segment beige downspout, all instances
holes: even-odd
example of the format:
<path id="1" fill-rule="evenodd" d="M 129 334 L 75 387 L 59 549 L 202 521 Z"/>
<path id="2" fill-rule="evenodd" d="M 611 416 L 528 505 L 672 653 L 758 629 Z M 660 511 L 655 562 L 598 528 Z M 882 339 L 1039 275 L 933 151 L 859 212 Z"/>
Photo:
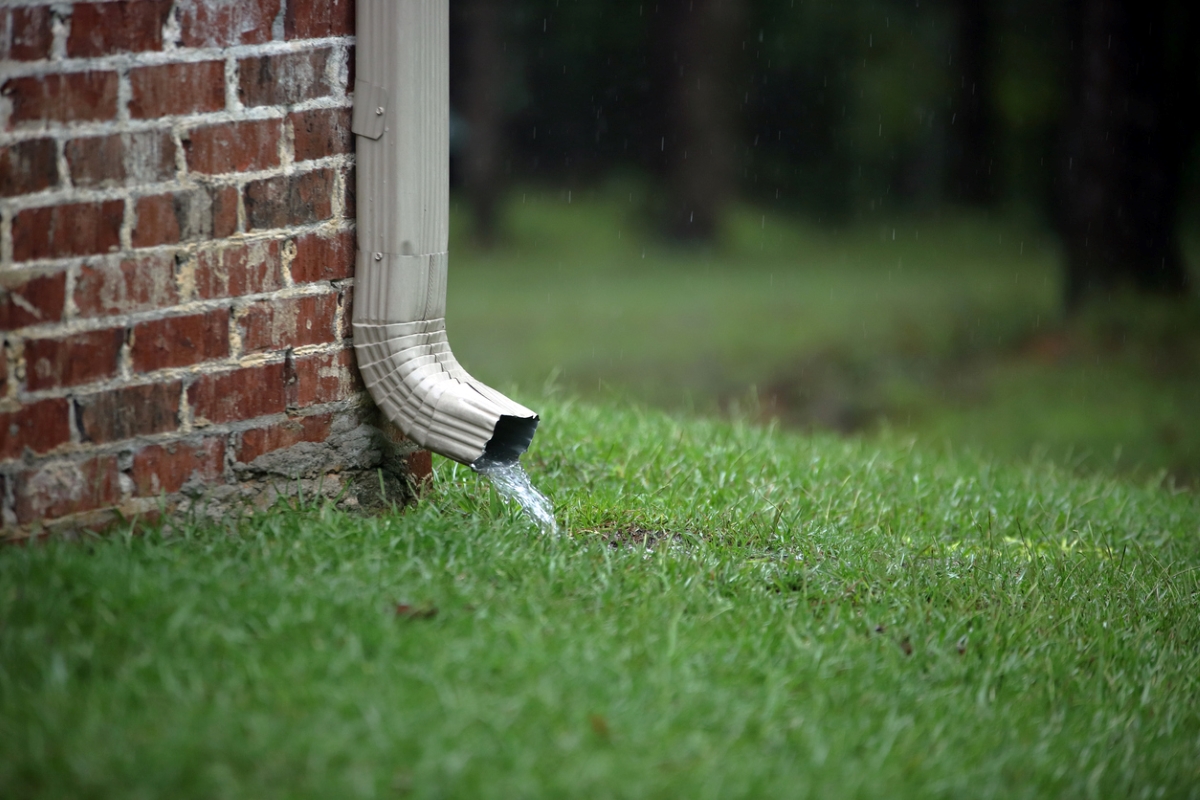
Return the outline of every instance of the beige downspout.
<path id="1" fill-rule="evenodd" d="M 356 74 L 352 129 L 356 136 L 357 238 L 358 242 L 353 319 L 353 338 L 360 370 L 375 402 L 410 438 L 427 449 L 476 468 L 491 463 L 512 463 L 530 444 L 539 419 L 535 413 L 476 380 L 459 366 L 448 344 L 445 327 L 449 194 L 448 0 L 357 0 Z"/>

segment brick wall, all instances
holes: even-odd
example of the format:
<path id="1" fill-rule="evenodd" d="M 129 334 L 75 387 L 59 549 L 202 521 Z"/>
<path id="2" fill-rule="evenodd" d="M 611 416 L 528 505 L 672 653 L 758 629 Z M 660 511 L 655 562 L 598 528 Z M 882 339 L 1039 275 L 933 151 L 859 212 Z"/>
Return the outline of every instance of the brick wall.
<path id="1" fill-rule="evenodd" d="M 213 508 L 242 499 L 268 503 L 280 489 L 319 487 L 352 503 L 379 496 L 380 465 L 395 493 L 403 486 L 402 462 L 422 473 L 429 462 L 377 417 L 359 381 L 349 340 L 354 247 L 353 141 L 349 130 L 353 60 L 353 0 L 117 0 L 73 3 L 18 0 L 0 7 L 0 383 L 0 511 L 6 536 L 22 535 L 48 524 L 101 523 L 117 510 L 127 516 L 203 498 Z"/>

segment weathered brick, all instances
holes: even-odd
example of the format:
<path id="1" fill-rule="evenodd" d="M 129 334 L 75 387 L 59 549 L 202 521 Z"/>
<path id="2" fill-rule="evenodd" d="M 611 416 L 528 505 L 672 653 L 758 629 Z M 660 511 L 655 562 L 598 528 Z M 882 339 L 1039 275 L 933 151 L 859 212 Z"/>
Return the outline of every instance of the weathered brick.
<path id="1" fill-rule="evenodd" d="M 32 193 L 56 186 L 58 182 L 57 161 L 57 153 L 54 141 L 50 139 L 35 139 L 0 147 L 0 196 L 9 197 Z"/>
<path id="2" fill-rule="evenodd" d="M 241 44 L 256 44 L 270 41 L 272 37 L 272 27 L 280 8 L 280 0 L 178 0 L 181 35 L 180 42 L 184 47 L 225 47 Z"/>
<path id="3" fill-rule="evenodd" d="M 5 397 L 8 393 L 8 381 L 9 371 L 8 360 L 9 356 L 8 349 L 0 339 L 0 397 Z"/>
<path id="4" fill-rule="evenodd" d="M 245 420 L 285 411 L 288 403 L 288 394 L 295 380 L 286 363 L 236 369 L 232 372 L 200 375 L 187 391 L 188 402 L 197 423 L 222 423 L 237 420 Z"/>
<path id="5" fill-rule="evenodd" d="M 129 104 L 130 115 L 136 119 L 155 119 L 159 117 L 219 111 L 225 109 L 225 92 L 224 61 L 207 61 L 194 63 L 179 63 L 135 68 L 130 70 L 131 98 Z"/>
<path id="6" fill-rule="evenodd" d="M 333 51 L 330 47 L 315 50 L 260 56 L 239 60 L 239 97 L 244 106 L 250 107 L 291 104 L 330 95 L 334 85 L 328 70 Z"/>
<path id="7" fill-rule="evenodd" d="M 406 470 L 415 492 L 420 494 L 431 485 L 433 477 L 432 458 L 430 451 L 419 449 L 408 454 L 405 458 Z"/>
<path id="8" fill-rule="evenodd" d="M 281 121 L 277 119 L 269 119 L 226 123 L 201 127 L 191 130 L 184 142 L 189 169 L 193 172 L 205 174 L 215 174 L 266 169 L 279 165 L 279 143 L 281 135 Z"/>
<path id="9" fill-rule="evenodd" d="M 94 3 L 76 3 L 73 8 L 70 31 L 67 43 L 67 53 L 69 57 L 79 58 L 103 56 L 115 53 L 157 51 L 163 49 L 162 31 L 172 4 L 171 0 L 120 0 L 116 2 Z"/>
<path id="10" fill-rule="evenodd" d="M 113 376 L 116 372 L 119 353 L 124 340 L 125 331 L 121 328 L 110 328 L 57 338 L 30 339 L 25 342 L 26 379 L 27 387 L 31 391 L 83 384 Z"/>
<path id="11" fill-rule="evenodd" d="M 236 186 L 221 186 L 211 188 L 213 224 L 213 237 L 218 238 L 224 238 L 232 235 L 238 231 L 238 209 L 239 193 Z"/>
<path id="12" fill-rule="evenodd" d="M 135 204 L 136 222 L 132 234 L 132 246 L 145 247 L 211 238 L 213 230 L 213 218 L 212 197 L 205 188 L 197 188 L 180 192 L 139 198 Z"/>
<path id="13" fill-rule="evenodd" d="M 18 262 L 36 259 L 99 254 L 117 250 L 120 244 L 120 229 L 123 219 L 124 203 L 121 199 L 91 203 L 79 203 L 22 210 L 15 215 L 12 223 L 13 259 Z"/>
<path id="14" fill-rule="evenodd" d="M 332 425 L 333 418 L 331 414 L 322 414 L 291 419 L 270 426 L 248 430 L 241 434 L 237 450 L 237 460 L 244 463 L 250 463 L 263 454 L 292 446 L 304 442 L 321 442 L 328 438 Z"/>
<path id="15" fill-rule="evenodd" d="M 353 231 L 343 231 L 328 237 L 313 233 L 300 236 L 295 239 L 296 254 L 291 264 L 292 279 L 297 283 L 340 280 L 352 277 L 354 273 L 355 247 L 355 237 Z"/>
<path id="16" fill-rule="evenodd" d="M 154 496 L 179 492 L 190 482 L 194 482 L 197 488 L 218 481 L 224 470 L 225 443 L 223 438 L 209 437 L 196 441 L 184 441 L 161 445 L 146 446 L 134 454 L 132 476 L 137 496 Z"/>
<path id="17" fill-rule="evenodd" d="M 64 307 L 66 284 L 66 273 L 61 271 L 47 274 L 32 273 L 27 271 L 0 272 L 0 331 L 10 331 L 30 325 L 57 322 L 61 319 Z"/>
<path id="18" fill-rule="evenodd" d="M 20 474 L 16 482 L 15 509 L 18 524 L 25 525 L 41 520 L 47 520 L 113 506 L 121 500 L 121 493 L 117 457 L 106 455 L 81 461 L 55 460 Z"/>
<path id="19" fill-rule="evenodd" d="M 178 428 L 182 385 L 180 381 L 169 381 L 104 391 L 75 398 L 76 418 L 82 441 L 96 443 L 117 442 L 135 437 L 172 431 Z"/>
<path id="20" fill-rule="evenodd" d="M 36 454 L 44 454 L 68 442 L 70 437 L 68 400 L 60 398 L 52 398 L 27 404 L 11 412 L 0 412 L 0 459 L 6 460 L 20 457 L 26 447 Z"/>
<path id="21" fill-rule="evenodd" d="M 23 123 L 101 121 L 116 118 L 118 75 L 112 71 L 92 71 L 12 78 L 4 83 L 0 91 L 13 104 L 8 126 Z"/>
<path id="22" fill-rule="evenodd" d="M 278 240 L 252 242 L 248 244 L 236 244 L 203 250 L 199 253 L 195 275 L 195 284 L 197 296 L 202 299 L 237 296 L 277 290 L 283 286 Z"/>
<path id="23" fill-rule="evenodd" d="M 284 27 L 286 39 L 307 39 L 355 35 L 355 4 L 353 0 L 289 0 L 285 12 Z"/>
<path id="24" fill-rule="evenodd" d="M 296 403 L 299 408 L 317 404 L 334 402 L 350 398 L 364 390 L 352 348 L 329 354 L 319 354 L 296 360 L 295 366 L 297 383 Z"/>
<path id="25" fill-rule="evenodd" d="M 229 354 L 228 310 L 221 308 L 198 314 L 171 317 L 139 323 L 133 327 L 132 358 L 134 371 L 147 372 L 165 368 L 187 366 L 205 361 L 227 358 Z"/>
<path id="26" fill-rule="evenodd" d="M 180 301 L 174 275 L 175 261 L 174 255 L 157 253 L 122 259 L 117 265 L 107 261 L 85 264 L 81 267 L 75 282 L 74 301 L 81 317 L 93 317 L 128 313 L 145 309 L 169 307 Z"/>
<path id="27" fill-rule="evenodd" d="M 338 337 L 335 327 L 337 304 L 337 294 L 326 294 L 282 299 L 264 300 L 251 305 L 239 321 L 244 352 L 249 353 L 291 348 L 336 341 Z"/>
<path id="28" fill-rule="evenodd" d="M 244 198 L 248 230 L 257 230 L 306 224 L 328 219 L 332 214 L 331 195 L 334 183 L 334 173 L 327 169 L 319 169 L 308 173 L 281 176 L 250 182 L 246 185 Z"/>
<path id="29" fill-rule="evenodd" d="M 154 183 L 172 179 L 175 175 L 175 145 L 168 131 L 147 131 L 74 139 L 65 144 L 65 153 L 74 186 L 86 188 L 112 186 L 127 183 Z"/>
<path id="30" fill-rule="evenodd" d="M 294 136 L 294 158 L 297 162 L 352 152 L 351 120 L 349 108 L 336 108 L 334 109 L 316 109 L 292 113 L 289 118 L 293 126 Z"/>
<path id="31" fill-rule="evenodd" d="M 218 481 L 224 470 L 225 441 L 219 437 L 207 437 L 198 441 L 184 441 L 161 445 L 152 445 L 144 447 L 134 454 L 132 476 L 137 496 L 152 496 L 177 493 L 190 482 L 194 482 L 197 488 Z"/>
<path id="32" fill-rule="evenodd" d="M 53 39 L 51 9 L 46 6 L 8 9 L 0 9 L 0 61 L 30 61 L 50 58 Z"/>

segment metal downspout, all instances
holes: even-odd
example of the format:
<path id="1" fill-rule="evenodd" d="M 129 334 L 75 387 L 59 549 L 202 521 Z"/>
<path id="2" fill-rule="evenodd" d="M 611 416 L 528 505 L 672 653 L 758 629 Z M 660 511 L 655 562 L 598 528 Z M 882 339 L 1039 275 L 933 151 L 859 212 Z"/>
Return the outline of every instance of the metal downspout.
<path id="1" fill-rule="evenodd" d="M 357 0 L 356 74 L 352 129 L 356 137 L 357 254 L 352 334 L 359 366 L 371 396 L 391 421 L 422 447 L 476 468 L 491 463 L 512 463 L 528 448 L 539 420 L 537 414 L 472 378 L 459 366 L 448 344 L 445 327 L 449 194 L 448 0 Z"/>

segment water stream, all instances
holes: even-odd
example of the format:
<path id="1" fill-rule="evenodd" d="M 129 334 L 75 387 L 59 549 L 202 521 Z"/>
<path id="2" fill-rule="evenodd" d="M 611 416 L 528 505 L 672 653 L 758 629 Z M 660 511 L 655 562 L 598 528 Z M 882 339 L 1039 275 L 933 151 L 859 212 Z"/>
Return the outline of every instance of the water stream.
<path id="1" fill-rule="evenodd" d="M 518 461 L 504 464 L 494 462 L 475 465 L 476 470 L 490 481 L 505 502 L 515 501 L 529 518 L 536 523 L 543 533 L 553 534 L 557 533 L 557 525 L 550 501 L 532 485 L 528 476 Z"/>

